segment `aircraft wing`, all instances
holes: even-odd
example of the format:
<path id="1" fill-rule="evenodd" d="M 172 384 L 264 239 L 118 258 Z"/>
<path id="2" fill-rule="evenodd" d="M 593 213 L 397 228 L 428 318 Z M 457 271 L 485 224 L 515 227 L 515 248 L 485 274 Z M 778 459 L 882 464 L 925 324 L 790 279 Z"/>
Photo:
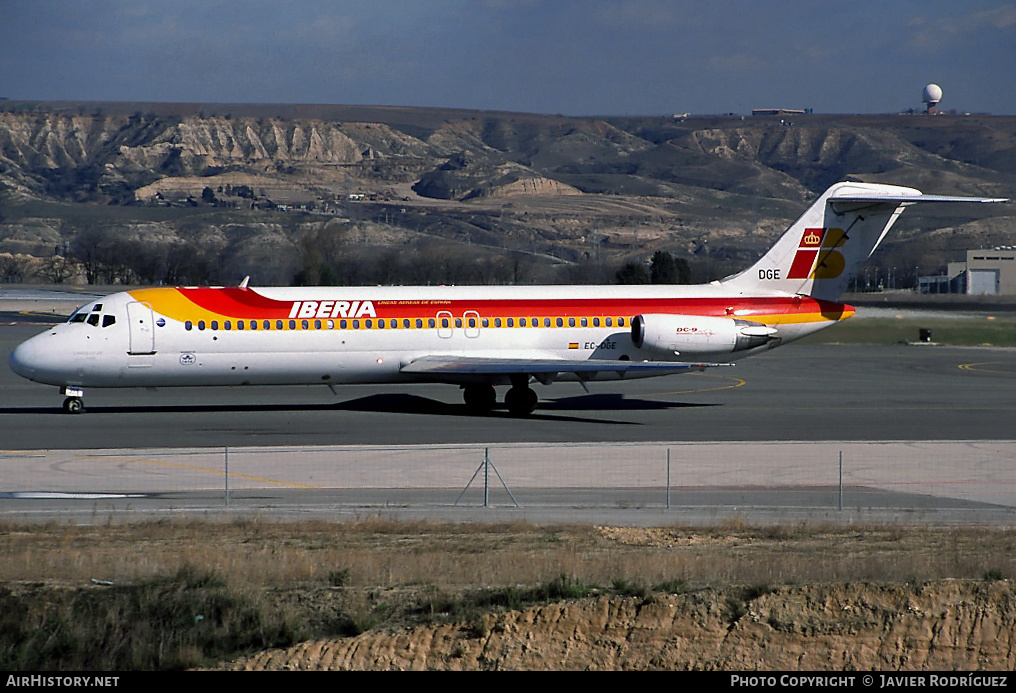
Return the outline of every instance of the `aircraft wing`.
<path id="1" fill-rule="evenodd" d="M 556 379 L 559 374 L 568 373 L 577 375 L 580 380 L 591 380 L 601 374 L 614 373 L 618 378 L 631 377 L 645 377 L 703 370 L 707 368 L 734 365 L 726 363 L 631 361 L 596 359 L 574 360 L 550 358 L 504 358 L 432 355 L 418 358 L 402 366 L 401 372 L 427 380 L 452 383 L 490 382 L 522 375 L 534 377 L 541 382 L 548 383 Z"/>

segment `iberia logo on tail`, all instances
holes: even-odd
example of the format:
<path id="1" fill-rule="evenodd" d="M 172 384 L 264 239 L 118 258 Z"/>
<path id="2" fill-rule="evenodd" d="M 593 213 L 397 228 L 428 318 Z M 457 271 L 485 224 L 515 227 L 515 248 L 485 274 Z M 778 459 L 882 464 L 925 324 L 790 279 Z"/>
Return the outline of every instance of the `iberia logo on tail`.
<path id="1" fill-rule="evenodd" d="M 846 233 L 840 228 L 806 228 L 803 234 L 787 277 L 789 279 L 831 279 L 839 276 L 845 268 L 844 256 L 836 249 L 842 246 L 847 239 Z"/>

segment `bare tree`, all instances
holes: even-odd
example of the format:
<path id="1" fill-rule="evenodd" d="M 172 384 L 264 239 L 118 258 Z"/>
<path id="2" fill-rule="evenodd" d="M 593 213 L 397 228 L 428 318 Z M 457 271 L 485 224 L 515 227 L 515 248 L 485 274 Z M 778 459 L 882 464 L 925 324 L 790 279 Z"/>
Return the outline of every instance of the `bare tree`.
<path id="1" fill-rule="evenodd" d="M 58 255 L 54 255 L 44 259 L 37 271 L 38 276 L 50 283 L 57 284 L 62 284 L 68 280 L 78 275 L 81 269 L 78 263 L 71 259 Z"/>

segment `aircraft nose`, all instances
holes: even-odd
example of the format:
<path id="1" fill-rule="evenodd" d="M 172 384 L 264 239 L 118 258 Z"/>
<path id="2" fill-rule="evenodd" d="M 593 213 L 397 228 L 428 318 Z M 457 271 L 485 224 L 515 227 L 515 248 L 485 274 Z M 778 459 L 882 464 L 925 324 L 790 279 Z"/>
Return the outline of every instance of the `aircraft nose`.
<path id="1" fill-rule="evenodd" d="M 37 369 L 37 346 L 32 344 L 32 339 L 17 346 L 10 355 L 9 360 L 9 366 L 14 373 L 26 378 L 31 379 Z"/>
<path id="2" fill-rule="evenodd" d="M 48 335 L 39 335 L 19 345 L 14 349 L 9 358 L 9 366 L 14 373 L 31 380 L 42 382 L 46 376 L 54 371 L 55 364 L 47 346 L 41 339 Z"/>

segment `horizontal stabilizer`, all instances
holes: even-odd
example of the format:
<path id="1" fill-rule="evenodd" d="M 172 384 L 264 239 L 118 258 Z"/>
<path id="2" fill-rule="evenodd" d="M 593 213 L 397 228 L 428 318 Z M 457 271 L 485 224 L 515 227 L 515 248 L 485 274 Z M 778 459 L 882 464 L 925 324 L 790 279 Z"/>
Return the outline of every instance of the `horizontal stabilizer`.
<path id="1" fill-rule="evenodd" d="M 828 202 L 834 205 L 845 203 L 870 203 L 874 202 L 906 204 L 926 202 L 949 203 L 1002 203 L 1009 202 L 1009 198 L 997 198 L 958 196 L 918 194 L 880 194 L 876 192 L 859 194 L 852 191 L 841 195 L 835 194 L 829 197 Z"/>

